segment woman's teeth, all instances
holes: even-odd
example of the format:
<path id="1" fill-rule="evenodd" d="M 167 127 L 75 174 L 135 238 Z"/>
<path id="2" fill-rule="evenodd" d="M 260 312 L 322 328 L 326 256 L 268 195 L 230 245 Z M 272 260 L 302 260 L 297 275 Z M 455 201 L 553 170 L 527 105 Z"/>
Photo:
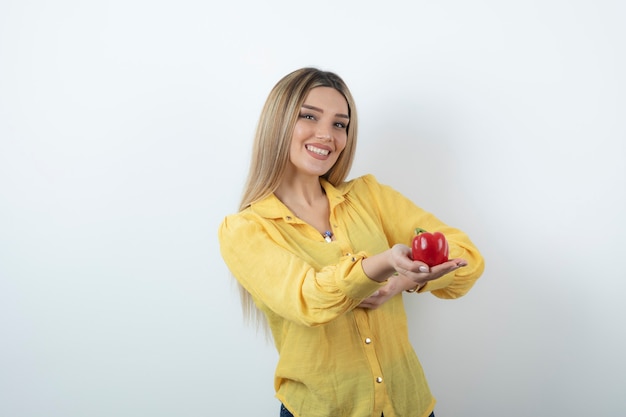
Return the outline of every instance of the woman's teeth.
<path id="1" fill-rule="evenodd" d="M 330 151 L 318 148 L 310 145 L 306 145 L 307 150 L 308 150 L 319 155 L 324 156 L 328 155 L 330 152 Z"/>

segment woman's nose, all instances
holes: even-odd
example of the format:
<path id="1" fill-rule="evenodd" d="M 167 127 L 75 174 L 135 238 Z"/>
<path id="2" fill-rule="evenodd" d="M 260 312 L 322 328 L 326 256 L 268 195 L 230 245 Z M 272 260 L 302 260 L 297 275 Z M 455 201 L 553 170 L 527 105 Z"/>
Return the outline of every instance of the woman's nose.
<path id="1" fill-rule="evenodd" d="M 317 130 L 316 134 L 316 138 L 319 139 L 326 140 L 330 140 L 331 138 L 331 136 L 328 130 L 320 128 L 320 129 Z"/>

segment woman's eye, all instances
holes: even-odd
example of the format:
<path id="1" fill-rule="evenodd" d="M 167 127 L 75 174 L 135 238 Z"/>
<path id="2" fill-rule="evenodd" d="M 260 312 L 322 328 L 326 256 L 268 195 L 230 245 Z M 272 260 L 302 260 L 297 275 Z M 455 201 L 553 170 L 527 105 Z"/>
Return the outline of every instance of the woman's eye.
<path id="1" fill-rule="evenodd" d="M 309 114 L 301 114 L 300 117 L 306 119 L 311 120 L 315 120 L 315 117 L 313 115 Z"/>
<path id="2" fill-rule="evenodd" d="M 335 127 L 342 129 L 345 129 L 346 128 L 346 124 L 341 122 L 337 122 L 336 124 L 335 122 Z"/>

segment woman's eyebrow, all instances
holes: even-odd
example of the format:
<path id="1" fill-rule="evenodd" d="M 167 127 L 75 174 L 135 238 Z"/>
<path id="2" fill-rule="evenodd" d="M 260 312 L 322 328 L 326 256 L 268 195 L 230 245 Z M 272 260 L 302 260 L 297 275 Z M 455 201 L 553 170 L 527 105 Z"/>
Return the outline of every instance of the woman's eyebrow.
<path id="1" fill-rule="evenodd" d="M 303 104 L 302 107 L 308 109 L 320 112 L 320 113 L 324 113 L 323 109 L 311 105 L 305 104 Z M 345 114 L 338 113 L 334 116 L 342 118 L 349 119 L 349 116 Z"/>

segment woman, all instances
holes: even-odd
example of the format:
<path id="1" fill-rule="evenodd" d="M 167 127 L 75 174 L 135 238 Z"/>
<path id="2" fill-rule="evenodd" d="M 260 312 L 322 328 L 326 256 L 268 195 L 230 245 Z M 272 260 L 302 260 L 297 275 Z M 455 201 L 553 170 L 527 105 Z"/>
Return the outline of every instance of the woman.
<path id="1" fill-rule="evenodd" d="M 403 291 L 419 293 L 430 292 L 441 298 L 457 298 L 467 293 L 484 269 L 482 257 L 467 236 L 459 230 L 448 226 L 391 188 L 379 183 L 370 174 L 346 182 L 356 149 L 357 117 L 354 99 L 343 81 L 337 74 L 304 67 L 287 75 L 272 89 L 263 109 L 256 133 L 250 170 L 239 212 L 225 218 L 219 229 L 219 239 L 223 258 L 240 285 L 244 307 L 249 312 L 261 311 L 270 328 L 279 356 L 275 377 L 276 396 L 281 402 L 281 416 L 310 417 L 427 417 L 433 413 L 435 400 L 431 394 L 418 359 L 410 344 L 402 295 Z M 432 267 L 411 258 L 410 242 L 416 227 L 443 233 L 448 240 L 451 260 Z"/>

